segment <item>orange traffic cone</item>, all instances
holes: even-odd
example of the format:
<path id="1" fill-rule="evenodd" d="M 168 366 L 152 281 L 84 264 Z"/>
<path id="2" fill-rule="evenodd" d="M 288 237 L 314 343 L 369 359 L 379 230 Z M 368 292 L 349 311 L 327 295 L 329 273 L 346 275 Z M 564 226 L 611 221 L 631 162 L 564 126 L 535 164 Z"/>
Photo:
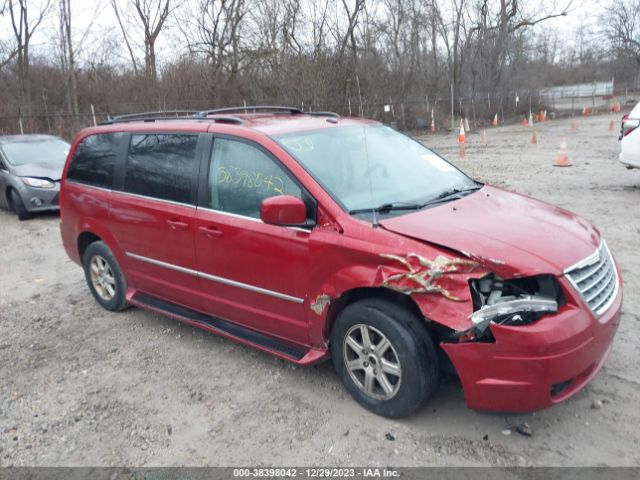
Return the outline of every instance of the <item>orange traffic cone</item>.
<path id="1" fill-rule="evenodd" d="M 524 115 L 522 123 L 523 128 L 527 128 L 528 126 L 528 122 L 527 117 L 528 116 Z"/>
<path id="2" fill-rule="evenodd" d="M 568 156 L 567 151 L 567 144 L 566 139 L 567 138 L 563 137 L 558 154 L 554 166 L 559 167 L 566 167 L 571 166 Z"/>
<path id="3" fill-rule="evenodd" d="M 494 117 L 492 122 L 492 126 L 497 126 L 498 124 L 498 117 L 497 112 Z"/>
<path id="4" fill-rule="evenodd" d="M 615 124 L 613 118 L 611 121 L 610 119 L 608 130 L 613 131 L 615 127 Z"/>
<path id="5" fill-rule="evenodd" d="M 463 145 L 465 144 L 465 133 L 463 121 L 461 119 L 460 126 L 458 140 L 458 144 Z"/>
<path id="6" fill-rule="evenodd" d="M 488 145 L 488 139 L 487 135 L 486 130 L 483 130 L 482 133 L 480 141 L 480 144 L 484 146 Z"/>
<path id="7" fill-rule="evenodd" d="M 536 144 L 538 143 L 537 139 L 537 135 L 535 131 L 532 134 L 531 142 L 532 144 Z"/>

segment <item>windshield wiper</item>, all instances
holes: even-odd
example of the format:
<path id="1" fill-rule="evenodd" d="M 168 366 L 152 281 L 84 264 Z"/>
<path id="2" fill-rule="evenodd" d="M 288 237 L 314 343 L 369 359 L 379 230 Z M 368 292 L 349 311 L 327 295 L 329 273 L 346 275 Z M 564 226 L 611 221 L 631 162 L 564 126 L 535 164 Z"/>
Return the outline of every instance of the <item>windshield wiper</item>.
<path id="1" fill-rule="evenodd" d="M 348 214 L 355 214 L 375 212 L 376 213 L 385 213 L 393 211 L 402 210 L 416 210 L 422 208 L 423 204 L 404 202 L 389 202 L 374 208 L 365 208 L 350 210 Z"/>
<path id="2" fill-rule="evenodd" d="M 435 197 L 426 202 L 422 204 L 422 207 L 442 202 L 447 200 L 452 197 L 465 193 L 470 193 L 477 190 L 481 189 L 483 185 L 478 185 L 468 188 L 453 188 L 445 191 L 441 193 Z"/>

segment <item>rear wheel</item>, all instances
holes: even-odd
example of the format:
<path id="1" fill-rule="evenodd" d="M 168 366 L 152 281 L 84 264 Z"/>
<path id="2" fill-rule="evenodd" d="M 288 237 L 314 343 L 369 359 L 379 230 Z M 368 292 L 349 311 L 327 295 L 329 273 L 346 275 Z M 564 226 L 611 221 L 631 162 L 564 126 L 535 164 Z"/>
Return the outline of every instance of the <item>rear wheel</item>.
<path id="1" fill-rule="evenodd" d="M 83 264 L 87 283 L 94 297 L 99 304 L 106 309 L 112 311 L 120 311 L 127 307 L 126 296 L 126 282 L 121 270 L 113 254 L 103 241 L 97 241 L 89 245 L 86 250 L 83 257 Z"/>
<path id="2" fill-rule="evenodd" d="M 17 191 L 12 189 L 10 192 L 10 196 L 11 202 L 13 209 L 16 213 L 19 220 L 23 221 L 32 218 L 32 214 L 28 211 L 21 197 Z"/>
<path id="3" fill-rule="evenodd" d="M 343 383 L 354 399 L 366 408 L 377 414 L 388 417 L 401 417 L 413 413 L 431 396 L 438 384 L 438 361 L 435 347 L 421 320 L 403 307 L 382 299 L 366 299 L 347 306 L 339 315 L 333 328 L 331 340 L 331 351 L 334 366 Z"/>

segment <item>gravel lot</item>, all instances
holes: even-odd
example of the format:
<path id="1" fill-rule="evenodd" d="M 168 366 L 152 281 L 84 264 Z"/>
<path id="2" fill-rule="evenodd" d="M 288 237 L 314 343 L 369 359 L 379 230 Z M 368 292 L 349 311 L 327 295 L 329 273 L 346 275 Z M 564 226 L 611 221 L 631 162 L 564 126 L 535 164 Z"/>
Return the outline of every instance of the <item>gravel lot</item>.
<path id="1" fill-rule="evenodd" d="M 454 134 L 429 136 L 423 141 L 480 180 L 520 192 L 569 208 L 598 225 L 620 265 L 625 282 L 624 316 L 610 359 L 595 381 L 565 404 L 534 414 L 508 417 L 482 414 L 466 409 L 459 384 L 447 378 L 429 405 L 410 418 L 394 421 L 377 417 L 360 408 L 342 388 L 329 363 L 302 369 L 273 357 L 138 308 L 115 315 L 99 308 L 89 293 L 80 268 L 67 259 L 61 245 L 57 215 L 44 215 L 23 223 L 7 212 L 0 212 L 0 379 L 0 465 L 132 465 L 417 465 L 639 465 L 640 320 L 640 171 L 629 171 L 617 162 L 617 131 L 608 131 L 609 116 L 578 118 L 578 131 L 570 131 L 570 120 L 554 120 L 535 126 L 539 144 L 530 144 L 531 131 L 518 125 L 489 129 L 489 146 L 479 146 L 480 134 L 469 135 L 465 158 L 459 159 Z M 567 137 L 572 167 L 558 170 L 552 166 L 562 135 Z M 532 437 L 501 433 L 509 425 L 527 422 L 533 430 Z"/>

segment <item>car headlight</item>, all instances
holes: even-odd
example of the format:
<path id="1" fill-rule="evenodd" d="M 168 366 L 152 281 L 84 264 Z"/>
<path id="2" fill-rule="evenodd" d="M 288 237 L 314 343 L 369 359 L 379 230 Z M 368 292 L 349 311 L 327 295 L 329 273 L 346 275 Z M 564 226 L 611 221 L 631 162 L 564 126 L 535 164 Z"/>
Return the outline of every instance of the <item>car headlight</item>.
<path id="1" fill-rule="evenodd" d="M 41 178 L 27 177 L 21 177 L 22 181 L 27 185 L 31 187 L 50 189 L 55 187 L 55 183 L 51 180 Z"/>
<path id="2" fill-rule="evenodd" d="M 546 313 L 555 313 L 558 309 L 558 304 L 556 300 L 544 298 L 523 297 L 523 298 L 508 300 L 496 303 L 492 305 L 486 305 L 479 310 L 473 313 L 470 317 L 474 326 L 478 331 L 483 332 L 493 320 L 503 324 L 518 324 L 529 323 L 531 320 L 531 316 L 539 316 Z M 528 322 L 526 317 L 530 317 Z"/>
<path id="3" fill-rule="evenodd" d="M 474 312 L 469 316 L 473 325 L 472 329 L 477 336 L 483 335 L 491 323 L 503 325 L 524 325 L 534 322 L 546 314 L 558 312 L 558 306 L 565 303 L 560 286 L 555 278 L 550 275 L 542 275 L 531 277 L 505 280 L 492 274 L 479 279 L 470 281 L 470 285 L 474 306 Z"/>

